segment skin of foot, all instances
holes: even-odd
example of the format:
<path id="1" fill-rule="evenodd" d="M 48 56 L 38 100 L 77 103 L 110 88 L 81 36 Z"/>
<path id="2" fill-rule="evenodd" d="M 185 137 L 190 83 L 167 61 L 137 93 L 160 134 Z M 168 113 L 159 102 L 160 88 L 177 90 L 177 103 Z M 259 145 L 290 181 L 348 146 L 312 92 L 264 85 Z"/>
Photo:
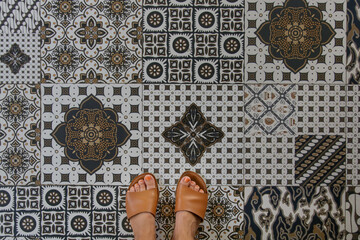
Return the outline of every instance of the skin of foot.
<path id="1" fill-rule="evenodd" d="M 150 213 L 141 213 L 131 217 L 130 222 L 132 228 L 134 233 L 134 236 L 135 240 L 155 240 L 156 236 L 156 234 L 155 217 Z M 146 175 L 143 179 L 139 180 L 134 186 L 129 189 L 129 192 L 138 192 L 145 191 L 147 190 L 156 188 L 155 179 L 150 175 Z"/>
<path id="2" fill-rule="evenodd" d="M 194 240 L 198 228 L 201 221 L 201 219 L 197 216 L 190 212 L 186 211 L 180 211 L 176 213 L 176 218 L 175 227 L 173 235 L 173 240 Z M 197 192 L 204 193 L 204 190 L 199 187 L 195 182 L 191 180 L 191 178 L 187 176 L 185 176 L 180 180 L 180 184 L 182 184 Z"/>

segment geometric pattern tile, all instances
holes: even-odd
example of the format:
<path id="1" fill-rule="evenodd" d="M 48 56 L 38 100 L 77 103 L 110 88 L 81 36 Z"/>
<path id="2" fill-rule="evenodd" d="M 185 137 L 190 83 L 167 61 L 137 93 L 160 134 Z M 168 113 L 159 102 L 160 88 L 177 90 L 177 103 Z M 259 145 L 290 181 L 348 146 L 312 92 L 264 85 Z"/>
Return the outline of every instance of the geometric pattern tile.
<path id="1" fill-rule="evenodd" d="M 162 84 L 160 85 L 144 85 L 143 101 L 144 107 L 143 117 L 144 133 L 143 153 L 144 159 L 143 170 L 155 173 L 159 178 L 160 183 L 174 185 L 183 171 L 190 170 L 198 172 L 207 180 L 207 184 L 216 185 L 242 185 L 243 160 L 242 153 L 243 123 L 243 85 L 178 85 Z M 180 133 L 183 138 L 175 138 Z"/>
<path id="2" fill-rule="evenodd" d="M 9 83 L 38 83 L 40 76 L 40 55 L 39 42 L 40 40 L 38 34 L 32 33 L 27 34 L 23 34 L 19 33 L 11 34 L 5 33 L 7 34 L 0 34 L 0 47 L 1 45 L 0 54 L 0 82 Z"/>
<path id="3" fill-rule="evenodd" d="M 208 188 L 209 195 L 208 206 L 206 211 L 205 218 L 198 228 L 196 239 L 212 240 L 213 239 L 241 239 L 243 234 L 242 230 L 244 208 L 243 207 L 244 202 L 243 187 L 229 186 L 218 187 L 212 186 Z M 157 235 L 158 239 L 167 240 L 171 240 L 173 234 L 175 219 L 175 198 L 176 186 L 168 186 L 164 187 L 160 187 L 160 196 L 157 209 L 156 221 L 157 225 Z"/>
<path id="4" fill-rule="evenodd" d="M 346 87 L 338 85 L 299 85 L 297 95 L 297 124 L 298 134 L 308 134 L 312 135 L 316 134 L 337 135 L 345 135 L 346 123 Z"/>
<path id="5" fill-rule="evenodd" d="M 345 64 L 346 58 L 345 53 L 346 29 L 346 0 L 341 0 L 328 1 L 324 0 L 289 0 L 285 1 L 279 0 L 274 1 L 266 0 L 261 1 L 251 0 L 245 0 L 245 59 L 244 82 L 251 83 L 345 83 Z"/>
<path id="6" fill-rule="evenodd" d="M 357 1 L 347 1 L 347 46 L 346 50 L 347 58 L 347 63 L 346 67 L 347 73 L 347 83 L 354 84 L 360 84 L 360 54 L 359 50 L 360 46 L 360 39 L 359 35 L 360 29 L 360 16 L 358 12 L 360 7 L 360 3 Z"/>
<path id="7" fill-rule="evenodd" d="M 129 184 L 131 179 L 141 172 L 142 156 L 141 152 L 142 144 L 141 134 L 142 122 L 141 116 L 142 108 L 142 85 L 80 85 L 58 84 L 42 84 L 42 155 L 41 159 L 42 183 L 53 184 L 71 184 L 92 185 L 113 184 L 117 185 Z"/>
<path id="8" fill-rule="evenodd" d="M 244 106 L 245 113 L 245 135 L 294 135 L 296 132 L 296 93 L 297 87 L 294 85 L 245 85 L 245 108 Z"/>
<path id="9" fill-rule="evenodd" d="M 360 185 L 360 130 L 359 126 L 360 122 L 360 87 L 357 85 L 351 85 L 347 87 L 347 108 L 346 125 L 347 129 L 346 133 L 347 141 L 347 160 L 346 167 L 347 171 L 346 175 L 347 179 L 347 186 L 356 186 Z"/>
<path id="10" fill-rule="evenodd" d="M 346 139 L 341 136 L 329 136 L 301 135 L 296 138 L 295 147 L 295 182 L 305 188 L 312 188 L 318 186 L 340 186 L 344 187 L 346 180 Z"/>
<path id="11" fill-rule="evenodd" d="M 144 82 L 165 83 L 237 83 L 242 82 L 243 74 L 244 42 L 244 1 L 220 0 L 200 1 L 184 0 L 145 0 L 143 6 L 144 10 L 144 50 L 143 54 L 144 76 Z"/>
<path id="12" fill-rule="evenodd" d="M 294 137 L 290 136 L 283 136 L 279 137 L 271 136 L 261 136 L 257 137 L 243 137 L 244 153 L 244 185 L 259 186 L 257 185 L 266 186 L 279 186 L 294 185 Z"/>
<path id="13" fill-rule="evenodd" d="M 39 183 L 40 176 L 40 90 L 38 85 L 14 85 L 0 85 L 0 174 L 0 185 L 23 185 Z"/>
<path id="14" fill-rule="evenodd" d="M 317 187 L 312 195 L 308 195 L 305 189 L 301 187 L 245 187 L 244 194 L 244 239 L 287 239 L 291 238 L 296 239 L 344 239 L 345 235 L 345 188 Z"/>
<path id="15" fill-rule="evenodd" d="M 359 211 L 360 197 L 360 187 L 348 187 L 346 191 L 346 213 L 345 211 L 346 217 L 346 239 L 359 239 L 360 237 L 360 215 Z"/>
<path id="16" fill-rule="evenodd" d="M 5 0 L 0 2 L 0 33 L 14 33 L 18 32 L 25 33 L 34 32 L 38 31 L 40 24 L 40 0 Z"/>
<path id="17" fill-rule="evenodd" d="M 42 82 L 83 83 L 124 83 L 141 81 L 142 64 L 141 60 L 142 52 L 142 15 L 141 0 L 115 1 L 108 0 L 104 1 L 86 0 L 68 1 L 56 1 L 46 0 L 41 3 L 41 58 Z"/>

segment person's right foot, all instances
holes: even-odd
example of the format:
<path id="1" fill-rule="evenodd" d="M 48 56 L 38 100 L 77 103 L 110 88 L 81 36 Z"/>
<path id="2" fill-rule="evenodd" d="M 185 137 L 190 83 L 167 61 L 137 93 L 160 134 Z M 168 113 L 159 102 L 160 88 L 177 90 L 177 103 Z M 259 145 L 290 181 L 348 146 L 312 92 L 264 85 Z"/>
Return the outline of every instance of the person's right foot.
<path id="1" fill-rule="evenodd" d="M 190 212 L 186 211 L 180 211 L 176 213 L 176 220 L 174 232 L 173 236 L 173 240 L 194 240 L 198 228 L 201 221 L 201 219 L 197 216 Z M 179 184 L 181 184 L 188 187 L 193 190 L 204 194 L 204 190 L 199 187 L 198 185 L 187 176 L 186 176 L 181 179 Z"/>

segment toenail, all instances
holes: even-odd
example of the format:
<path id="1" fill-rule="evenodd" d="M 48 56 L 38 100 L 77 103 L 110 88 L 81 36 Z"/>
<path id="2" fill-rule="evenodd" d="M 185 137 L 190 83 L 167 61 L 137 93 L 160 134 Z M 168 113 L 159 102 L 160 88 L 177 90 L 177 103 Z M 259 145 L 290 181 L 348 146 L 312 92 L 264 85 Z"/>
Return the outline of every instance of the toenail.
<path id="1" fill-rule="evenodd" d="M 190 180 L 190 178 L 189 177 L 185 177 L 184 181 L 188 183 Z"/>
<path id="2" fill-rule="evenodd" d="M 143 180 L 139 180 L 139 183 L 143 183 L 144 181 Z"/>
<path id="3" fill-rule="evenodd" d="M 191 185 L 194 185 L 197 184 L 193 181 L 191 181 Z"/>
<path id="4" fill-rule="evenodd" d="M 151 176 L 150 175 L 146 175 L 148 176 L 145 176 L 145 180 L 149 180 L 147 181 L 151 180 Z"/>

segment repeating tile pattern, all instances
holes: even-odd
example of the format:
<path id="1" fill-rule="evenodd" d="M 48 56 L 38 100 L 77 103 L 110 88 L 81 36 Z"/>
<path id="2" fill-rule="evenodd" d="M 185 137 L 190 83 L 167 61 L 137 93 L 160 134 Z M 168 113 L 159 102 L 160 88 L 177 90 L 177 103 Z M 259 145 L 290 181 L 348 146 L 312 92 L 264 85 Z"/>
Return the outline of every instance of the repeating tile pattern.
<path id="1" fill-rule="evenodd" d="M 356 186 L 360 184 L 360 131 L 359 127 L 360 119 L 360 93 L 359 95 L 360 88 L 356 84 L 352 86 L 348 86 L 347 97 L 347 117 L 346 122 L 347 130 L 346 134 L 347 140 L 347 171 L 346 175 L 347 179 L 347 186 Z"/>
<path id="2" fill-rule="evenodd" d="M 316 186 L 345 186 L 346 178 L 346 139 L 341 136 L 331 136 L 301 135 L 296 138 L 295 147 L 295 175 L 296 183 L 306 188 L 312 188 Z"/>
<path id="3" fill-rule="evenodd" d="M 245 239 L 279 239 L 291 237 L 298 239 L 344 239 L 345 235 L 345 197 L 344 188 L 336 189 L 341 191 L 336 191 L 332 188 L 317 187 L 315 193 L 308 196 L 304 188 L 298 187 L 264 187 L 260 188 L 254 187 L 246 187 L 244 193 L 245 204 L 244 207 L 244 215 Z"/>
<path id="4" fill-rule="evenodd" d="M 215 239 L 241 239 L 243 235 L 242 228 L 244 207 L 243 209 L 244 199 L 244 187 L 228 186 L 224 186 L 222 187 L 208 187 L 209 196 L 208 205 L 204 221 L 200 225 L 197 234 L 196 239 L 206 239 L 210 240 Z M 168 186 L 166 187 L 160 187 L 160 197 L 158 205 L 156 218 L 157 222 L 157 239 L 171 240 L 174 228 L 175 216 L 175 196 L 176 186 Z"/>
<path id="5" fill-rule="evenodd" d="M 346 190 L 346 239 L 359 239 L 360 235 L 360 224 L 359 220 L 360 216 L 359 212 L 360 196 L 360 187 L 349 187 Z"/>
<path id="6" fill-rule="evenodd" d="M 297 95 L 298 102 L 297 103 L 297 114 L 298 120 L 297 122 L 298 134 L 324 134 L 345 135 L 346 117 L 346 90 L 345 86 L 333 85 L 299 85 Z"/>
<path id="7" fill-rule="evenodd" d="M 245 134 L 250 135 L 294 135 L 296 132 L 296 93 L 297 87 L 294 85 L 245 85 L 245 91 L 244 95 L 245 104 L 244 108 L 245 114 Z"/>
<path id="8" fill-rule="evenodd" d="M 79 85 L 57 84 L 42 84 L 42 155 L 41 159 L 42 183 L 69 184 L 129 184 L 132 177 L 140 173 L 142 160 L 141 152 L 142 144 L 141 135 L 142 85 Z"/>
<path id="9" fill-rule="evenodd" d="M 5 0 L 0 2 L 0 32 L 3 33 L 28 33 L 35 32 L 39 30 L 40 22 L 40 0 Z"/>
<path id="10" fill-rule="evenodd" d="M 356 84 L 360 84 L 360 55 L 358 50 L 360 47 L 360 39 L 359 35 L 360 29 L 360 14 L 357 12 L 360 7 L 360 3 L 357 1 L 351 1 L 347 0 L 347 47 L 346 51 L 347 55 L 347 63 L 346 67 L 347 73 L 347 83 Z"/>
<path id="11" fill-rule="evenodd" d="M 335 0 L 331 1 L 321 0 L 289 0 L 265 1 L 247 0 L 245 6 L 245 17 L 246 21 L 245 38 L 245 67 L 244 74 L 246 83 L 290 83 L 302 82 L 321 83 L 345 83 L 345 44 L 346 32 L 345 28 L 346 24 L 346 7 L 345 0 Z M 301 19 L 296 16 L 304 16 L 308 16 Z M 304 11 L 301 15 L 299 11 Z"/>
<path id="12" fill-rule="evenodd" d="M 102 1 L 95 0 L 57 1 L 46 0 L 41 2 L 41 58 L 42 82 L 89 83 L 108 83 L 137 82 L 141 81 L 142 64 L 141 60 L 142 52 L 142 30 L 141 26 L 142 16 L 141 0 L 121 1 L 106 0 Z"/>
<path id="13" fill-rule="evenodd" d="M 168 82 L 177 83 L 219 83 L 242 82 L 243 74 L 244 42 L 244 1 L 217 0 L 202 1 L 164 0 L 160 1 L 152 0 L 145 0 L 143 5 L 144 11 L 144 50 L 143 54 L 144 60 L 144 81 L 160 83 Z"/>
<path id="14" fill-rule="evenodd" d="M 294 137 L 290 136 L 285 137 L 285 136 L 278 137 L 272 136 L 261 136 L 257 137 L 253 136 L 251 137 L 243 137 L 244 151 L 244 183 L 245 185 L 278 186 L 293 185 L 294 181 Z"/>
<path id="15" fill-rule="evenodd" d="M 0 46 L 2 46 L 0 50 L 0 73 L 1 71 L 0 80 L 1 82 L 10 83 L 38 83 L 40 75 L 40 58 L 39 39 L 39 35 L 31 33 L 27 34 L 15 33 L 17 34 L 0 34 Z"/>
<path id="16" fill-rule="evenodd" d="M 38 183 L 40 179 L 40 92 L 39 85 L 8 85 L 0 85 L 0 174 L 0 185 L 24 185 Z"/>
<path id="17" fill-rule="evenodd" d="M 144 110 L 143 114 L 144 136 L 144 161 L 143 165 L 144 171 L 154 172 L 159 178 L 161 183 L 170 184 L 174 184 L 184 170 L 189 170 L 195 171 L 204 176 L 208 184 L 231 184 L 235 185 L 242 184 L 242 172 L 243 166 L 242 162 L 243 104 L 243 87 L 238 85 L 144 85 Z M 203 155 L 193 167 L 184 156 L 183 152 L 193 148 L 185 146 L 181 148 L 167 141 L 162 134 L 166 129 L 181 121 L 186 111 L 192 104 L 196 104 L 206 120 L 218 129 L 222 131 L 224 135 L 222 139 L 206 149 Z M 195 134 L 201 133 L 200 129 L 197 128 Z M 207 140 L 203 137 L 202 141 Z M 198 147 L 204 146 L 200 144 Z"/>

